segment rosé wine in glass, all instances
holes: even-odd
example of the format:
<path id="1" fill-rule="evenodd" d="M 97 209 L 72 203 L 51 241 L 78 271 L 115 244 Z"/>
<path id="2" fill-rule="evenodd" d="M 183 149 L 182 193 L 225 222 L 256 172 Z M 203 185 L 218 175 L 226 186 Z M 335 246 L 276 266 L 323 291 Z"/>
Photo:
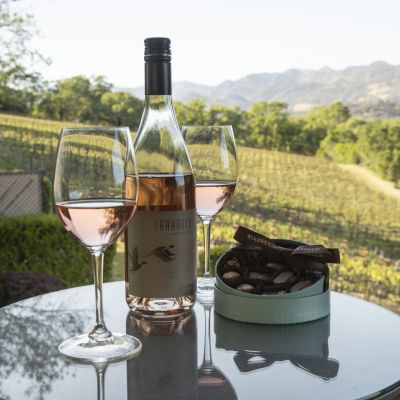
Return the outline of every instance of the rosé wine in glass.
<path id="1" fill-rule="evenodd" d="M 131 200 L 107 199 L 100 199 L 96 200 L 76 200 L 58 203 L 55 207 L 58 214 L 66 229 L 71 232 L 86 246 L 106 246 L 112 243 L 124 230 L 132 217 L 136 207 L 136 202 Z"/>
<path id="2" fill-rule="evenodd" d="M 196 204 L 197 214 L 202 218 L 213 217 L 219 213 L 229 202 L 234 192 L 236 185 L 236 181 L 224 181 L 196 181 Z"/>

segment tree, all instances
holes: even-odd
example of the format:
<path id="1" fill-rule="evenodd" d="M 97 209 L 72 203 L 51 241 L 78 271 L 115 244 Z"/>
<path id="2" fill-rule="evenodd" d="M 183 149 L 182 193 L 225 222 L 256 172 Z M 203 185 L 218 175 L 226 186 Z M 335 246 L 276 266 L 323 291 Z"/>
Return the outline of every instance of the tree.
<path id="1" fill-rule="evenodd" d="M 105 110 L 103 109 L 103 105 L 101 101 L 103 95 L 111 91 L 113 86 L 111 83 L 107 82 L 104 76 L 94 76 L 90 81 L 88 97 L 90 101 L 91 105 L 90 109 L 86 110 L 82 117 L 83 120 L 92 122 L 97 123 L 103 120 L 103 114 Z"/>
<path id="2" fill-rule="evenodd" d="M 348 120 L 351 117 L 349 109 L 340 102 L 335 102 L 330 105 L 316 108 L 313 109 L 308 112 L 304 119 L 303 134 L 309 144 L 309 154 L 315 154 L 324 138 L 326 137 L 330 130 L 334 129 L 338 125 Z"/>
<path id="3" fill-rule="evenodd" d="M 81 76 L 76 76 L 68 79 L 57 81 L 55 87 L 45 92 L 42 99 L 40 100 L 34 113 L 37 116 L 54 118 L 60 120 L 64 120 L 84 122 L 83 115 L 87 115 L 90 111 L 91 104 L 89 92 L 90 86 L 90 81 L 88 78 Z"/>
<path id="4" fill-rule="evenodd" d="M 187 125 L 207 125 L 208 123 L 206 113 L 206 106 L 204 100 L 200 99 L 196 99 L 184 104 L 175 101 L 174 106 L 178 122 L 180 126 Z"/>
<path id="5" fill-rule="evenodd" d="M 143 102 L 129 93 L 121 92 L 105 92 L 101 98 L 101 104 L 103 108 L 102 113 L 103 111 L 102 117 L 105 122 L 118 126 L 130 126 L 132 129 L 137 130 L 143 109 Z"/>
<path id="6" fill-rule="evenodd" d="M 246 113 L 246 118 L 248 122 L 249 131 L 248 140 L 248 144 L 261 146 L 260 145 L 264 144 L 265 146 L 267 141 L 266 137 L 268 133 L 268 127 L 266 121 L 266 117 L 268 113 L 269 108 L 269 104 L 264 101 L 260 101 L 262 102 L 253 103 L 249 108 Z"/>
<path id="7" fill-rule="evenodd" d="M 220 105 L 211 105 L 205 112 L 205 118 L 208 125 L 232 125 L 236 139 L 242 142 L 245 142 L 247 129 L 246 128 L 246 122 L 244 112 L 238 107 L 227 107 Z"/>
<path id="8" fill-rule="evenodd" d="M 397 120 L 368 120 L 359 132 L 359 139 L 357 144 L 361 162 L 378 173 L 385 178 L 393 181 L 398 185 L 400 181 L 400 122 Z"/>
<path id="9" fill-rule="evenodd" d="M 319 151 L 318 149 L 318 154 L 342 163 L 360 163 L 359 147 L 358 142 L 360 133 L 367 121 L 352 117 L 340 123 L 335 126 L 331 126 L 323 140 L 321 141 Z"/>
<path id="10" fill-rule="evenodd" d="M 208 107 L 202 99 L 197 99 L 185 103 L 175 102 L 174 106 L 178 122 L 180 126 L 187 125 L 232 125 L 236 138 L 242 143 L 246 143 L 247 139 L 247 122 L 245 112 L 238 107 L 228 107 L 216 104 Z"/>
<path id="11" fill-rule="evenodd" d="M 289 150 L 291 137 L 293 132 L 291 131 L 287 111 L 287 104 L 275 101 L 270 103 L 263 101 L 252 104 L 246 113 L 246 116 L 248 121 L 249 137 L 251 144 L 261 146 L 266 148 L 283 150 L 285 151 Z"/>
<path id="12" fill-rule="evenodd" d="M 60 120 L 64 120 L 84 122 L 97 123 L 102 121 L 103 106 L 101 102 L 101 97 L 111 89 L 112 85 L 105 80 L 104 77 L 98 76 L 91 79 L 83 76 L 77 76 L 66 79 L 57 81 L 54 87 L 46 91 L 44 91 L 35 108 L 34 113 L 35 116 L 54 118 Z"/>
<path id="13" fill-rule="evenodd" d="M 32 38 L 37 32 L 32 15 L 25 13 L 18 8 L 17 4 L 20 0 L 0 0 L 0 109 L 8 111 L 13 111 L 26 112 L 32 105 L 36 91 L 42 87 L 41 76 L 32 70 L 34 64 L 40 61 L 47 61 L 35 50 L 30 49 L 29 43 Z"/>
<path id="14" fill-rule="evenodd" d="M 328 129 L 334 127 L 350 118 L 350 113 L 349 108 L 340 102 L 336 102 L 327 106 L 319 107 L 313 109 L 308 112 L 305 118 L 306 123 L 315 125 Z"/>

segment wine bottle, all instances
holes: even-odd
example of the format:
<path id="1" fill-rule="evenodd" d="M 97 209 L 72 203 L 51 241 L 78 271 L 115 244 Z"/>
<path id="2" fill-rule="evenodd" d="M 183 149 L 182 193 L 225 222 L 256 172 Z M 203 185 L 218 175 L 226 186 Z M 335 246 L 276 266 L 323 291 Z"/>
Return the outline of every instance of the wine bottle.
<path id="1" fill-rule="evenodd" d="M 176 119 L 171 96 L 171 61 L 170 40 L 166 38 L 150 38 L 145 40 L 145 108 L 134 145 L 136 154 L 139 176 L 139 195 L 136 213 L 125 232 L 125 262 L 126 300 L 131 309 L 142 316 L 159 317 L 182 313 L 192 307 L 195 301 L 196 283 L 196 229 L 195 184 L 191 164 L 185 144 Z M 127 178 L 127 190 L 136 182 Z"/>

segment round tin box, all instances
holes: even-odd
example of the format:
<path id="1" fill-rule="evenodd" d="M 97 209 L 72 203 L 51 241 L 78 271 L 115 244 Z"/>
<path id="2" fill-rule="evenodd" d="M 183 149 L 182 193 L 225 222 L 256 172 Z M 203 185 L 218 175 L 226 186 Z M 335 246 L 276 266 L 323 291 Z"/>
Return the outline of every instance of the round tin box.
<path id="1" fill-rule="evenodd" d="M 224 283 L 219 274 L 219 272 L 225 259 L 225 252 L 219 259 L 216 264 L 216 282 L 214 292 L 214 299 L 215 311 L 222 316 L 238 321 L 263 324 L 292 324 L 306 322 L 316 320 L 327 316 L 330 312 L 330 293 L 329 288 L 324 287 L 324 280 L 323 276 L 310 286 L 298 291 L 284 294 L 275 294 L 271 295 L 265 294 L 254 294 L 242 292 L 231 287 Z M 288 240 L 273 240 L 277 245 L 288 248 L 295 248 L 304 244 L 302 243 Z M 315 264 L 316 261 L 309 261 Z M 309 260 L 305 260 L 306 264 Z"/>

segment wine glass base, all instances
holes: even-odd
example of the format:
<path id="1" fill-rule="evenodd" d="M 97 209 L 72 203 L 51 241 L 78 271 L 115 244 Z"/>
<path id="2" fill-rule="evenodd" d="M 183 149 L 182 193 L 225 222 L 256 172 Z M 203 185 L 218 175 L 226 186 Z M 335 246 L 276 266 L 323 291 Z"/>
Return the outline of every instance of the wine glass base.
<path id="1" fill-rule="evenodd" d="M 82 335 L 71 338 L 65 341 L 59 345 L 58 350 L 61 355 L 76 362 L 87 363 L 104 363 L 125 360 L 131 358 L 140 353 L 142 346 L 141 342 L 139 340 L 132 336 L 120 333 L 113 333 L 111 337 L 103 341 L 96 341 L 89 338 L 88 335 Z"/>
<path id="2" fill-rule="evenodd" d="M 213 301 L 214 297 L 214 292 L 215 278 L 211 277 L 206 277 L 198 278 L 197 283 L 197 297 L 200 302 L 203 301 Z"/>

